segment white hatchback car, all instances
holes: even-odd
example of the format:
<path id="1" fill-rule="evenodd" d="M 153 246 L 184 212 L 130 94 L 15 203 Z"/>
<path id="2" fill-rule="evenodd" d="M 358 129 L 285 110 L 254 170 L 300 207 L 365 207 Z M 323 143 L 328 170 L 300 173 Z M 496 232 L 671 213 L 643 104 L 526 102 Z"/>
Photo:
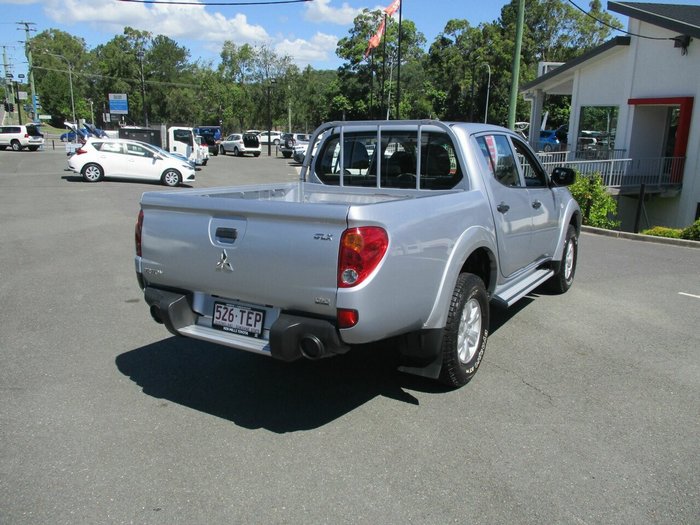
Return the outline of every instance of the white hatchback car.
<path id="1" fill-rule="evenodd" d="M 120 139 L 90 139 L 75 152 L 68 160 L 68 166 L 71 171 L 82 175 L 83 179 L 88 182 L 97 182 L 106 177 L 123 178 L 158 181 L 167 186 L 173 187 L 185 182 L 191 182 L 195 180 L 195 168 L 189 163 L 162 150 L 157 149 L 146 143 L 132 140 Z"/>

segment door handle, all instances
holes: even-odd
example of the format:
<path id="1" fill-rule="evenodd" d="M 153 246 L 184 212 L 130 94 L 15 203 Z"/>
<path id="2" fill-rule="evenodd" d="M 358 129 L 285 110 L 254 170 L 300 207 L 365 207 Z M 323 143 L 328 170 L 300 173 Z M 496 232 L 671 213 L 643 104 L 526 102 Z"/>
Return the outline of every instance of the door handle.
<path id="1" fill-rule="evenodd" d="M 501 203 L 497 205 L 497 210 L 501 213 L 505 213 L 511 208 L 505 202 L 501 202 Z"/>
<path id="2" fill-rule="evenodd" d="M 539 209 L 542 205 L 542 203 L 540 201 L 536 200 L 532 202 L 532 207 L 535 209 Z"/>

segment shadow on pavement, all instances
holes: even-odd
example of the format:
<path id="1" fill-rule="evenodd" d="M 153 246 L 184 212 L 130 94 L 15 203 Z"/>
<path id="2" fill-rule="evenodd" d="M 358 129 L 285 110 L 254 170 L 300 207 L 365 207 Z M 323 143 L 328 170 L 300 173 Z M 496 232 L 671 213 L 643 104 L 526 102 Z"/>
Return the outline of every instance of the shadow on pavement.
<path id="1" fill-rule="evenodd" d="M 115 358 L 118 370 L 140 386 L 145 394 L 172 402 L 231 421 L 242 427 L 252 429 L 264 428 L 277 433 L 314 429 L 333 421 L 377 396 L 381 396 L 418 406 L 418 400 L 406 390 L 437 394 L 451 390 L 434 381 L 401 373 L 396 370 L 398 360 L 395 349 L 388 343 L 379 343 L 355 348 L 345 355 L 313 362 L 304 360 L 288 363 L 187 338 L 172 337 L 124 353 Z M 527 298 L 508 310 L 492 309 L 490 328 L 492 334 L 532 300 Z"/>

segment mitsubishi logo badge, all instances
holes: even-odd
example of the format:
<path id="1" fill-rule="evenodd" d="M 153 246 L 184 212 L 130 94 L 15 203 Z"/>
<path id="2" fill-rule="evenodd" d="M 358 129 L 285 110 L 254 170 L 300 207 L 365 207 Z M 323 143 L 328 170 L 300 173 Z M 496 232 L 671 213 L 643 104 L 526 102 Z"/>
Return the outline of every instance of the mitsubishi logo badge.
<path id="1" fill-rule="evenodd" d="M 225 249 L 223 249 L 219 260 L 216 265 L 216 271 L 234 272 L 234 269 L 230 262 L 228 262 L 228 255 Z"/>

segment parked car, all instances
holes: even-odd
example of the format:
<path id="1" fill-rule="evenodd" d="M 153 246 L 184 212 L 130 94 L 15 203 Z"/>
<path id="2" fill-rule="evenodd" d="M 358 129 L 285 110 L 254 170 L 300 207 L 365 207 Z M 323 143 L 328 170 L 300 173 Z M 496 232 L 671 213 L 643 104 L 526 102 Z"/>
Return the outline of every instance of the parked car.
<path id="1" fill-rule="evenodd" d="M 251 154 L 256 157 L 260 156 L 261 152 L 260 142 L 257 134 L 247 132 L 242 134 L 238 133 L 231 134 L 224 140 L 219 143 L 220 153 L 224 155 L 230 153 L 236 156 L 242 156 L 246 154 Z"/>
<path id="2" fill-rule="evenodd" d="M 5 150 L 8 146 L 15 151 L 20 151 L 25 147 L 31 151 L 37 151 L 44 143 L 44 138 L 37 125 L 30 124 L 26 125 L 12 125 L 0 126 L 0 150 Z"/>
<path id="3" fill-rule="evenodd" d="M 547 173 L 528 144 L 510 129 L 479 124 L 432 121 L 379 121 L 375 122 L 329 122 L 315 131 L 313 142 L 323 133 L 316 155 L 307 157 L 298 182 L 188 190 L 184 192 L 144 192 L 135 230 L 135 270 L 152 318 L 172 333 L 286 361 L 327 358 L 379 341 L 388 341 L 404 371 L 435 379 L 454 389 L 467 383 L 479 369 L 487 343 L 491 306 L 512 306 L 543 284 L 553 293 L 565 293 L 574 283 L 582 213 L 566 186 L 574 183 L 575 171 L 560 166 Z M 376 145 L 370 157 L 369 144 Z"/>
<path id="4" fill-rule="evenodd" d="M 71 130 L 62 134 L 61 134 L 59 138 L 61 142 L 76 142 L 76 140 L 83 141 L 87 139 L 87 133 L 83 130 L 77 130 L 77 133 L 75 130 Z"/>
<path id="5" fill-rule="evenodd" d="M 560 142 L 557 136 L 557 130 L 541 130 L 538 145 L 538 149 L 545 152 L 558 151 L 560 148 Z"/>
<path id="6" fill-rule="evenodd" d="M 284 158 L 291 158 L 294 153 L 296 144 L 306 142 L 308 143 L 310 137 L 306 134 L 300 133 L 286 133 L 281 136 L 280 150 Z"/>
<path id="7" fill-rule="evenodd" d="M 210 155 L 217 156 L 219 152 L 219 144 L 222 138 L 221 127 L 219 126 L 201 126 L 193 128 L 196 136 L 200 136 L 202 139 L 202 144 L 207 146 Z"/>
<path id="8" fill-rule="evenodd" d="M 81 175 L 86 182 L 97 182 L 106 177 L 110 177 L 160 181 L 164 185 L 173 187 L 185 182 L 191 182 L 195 180 L 195 169 L 190 163 L 166 154 L 147 143 L 124 139 L 89 139 L 68 160 L 68 166 L 70 170 Z"/>
<path id="9" fill-rule="evenodd" d="M 281 141 L 281 132 L 277 131 L 271 131 L 268 135 L 268 131 L 263 131 L 258 135 L 260 143 L 265 145 L 269 144 L 273 144 L 274 146 L 278 146 Z"/>

